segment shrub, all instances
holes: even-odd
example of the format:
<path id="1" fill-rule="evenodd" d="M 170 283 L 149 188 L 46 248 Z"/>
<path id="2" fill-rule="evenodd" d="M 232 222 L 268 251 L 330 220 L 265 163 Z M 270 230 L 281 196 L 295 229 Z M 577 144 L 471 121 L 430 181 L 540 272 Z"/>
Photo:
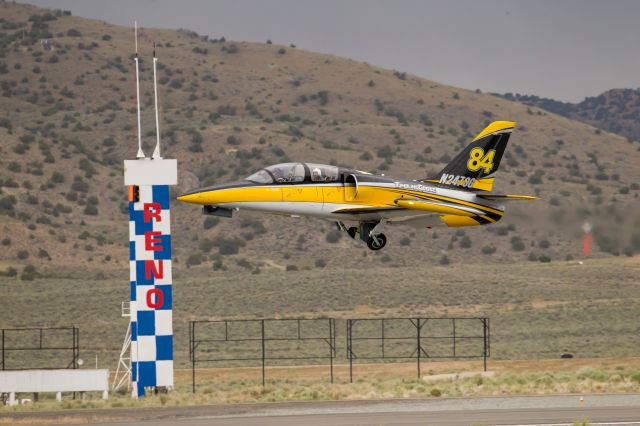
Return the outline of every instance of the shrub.
<path id="1" fill-rule="evenodd" d="M 481 250 L 482 254 L 488 255 L 492 254 L 496 252 L 496 247 L 490 246 L 483 246 Z"/>
<path id="2" fill-rule="evenodd" d="M 210 229 L 217 225 L 219 223 L 219 219 L 218 217 L 214 217 L 210 216 L 206 218 L 203 223 L 203 228 L 206 229 Z"/>
<path id="3" fill-rule="evenodd" d="M 8 267 L 6 271 L 4 273 L 5 276 L 10 277 L 16 277 L 17 275 L 17 269 L 13 267 Z"/>
<path id="4" fill-rule="evenodd" d="M 363 161 L 368 161 L 372 160 L 373 157 L 372 156 L 370 153 L 365 151 L 365 152 L 362 153 L 362 155 L 360 155 L 359 159 Z"/>
<path id="5" fill-rule="evenodd" d="M 36 267 L 30 264 L 26 266 L 25 267 L 20 277 L 21 280 L 28 281 L 32 281 L 35 279 L 40 277 L 40 275 L 35 268 Z"/>
<path id="6" fill-rule="evenodd" d="M 445 255 L 444 255 L 440 258 L 439 263 L 442 265 L 448 265 L 450 262 L 449 258 Z"/>
<path id="7" fill-rule="evenodd" d="M 278 50 L 278 54 L 282 55 L 286 54 L 286 50 L 285 48 L 281 48 Z"/>
<path id="8" fill-rule="evenodd" d="M 88 204 L 85 208 L 83 212 L 85 215 L 96 216 L 98 215 L 98 208 L 93 204 Z"/>
<path id="9" fill-rule="evenodd" d="M 219 249 L 219 253 L 223 255 L 229 255 L 238 253 L 240 248 L 245 246 L 246 244 L 243 239 L 237 238 L 218 238 L 215 242 Z"/>
<path id="10" fill-rule="evenodd" d="M 106 34 L 102 36 L 102 40 L 107 41 L 109 41 L 113 38 L 110 35 Z"/>
<path id="11" fill-rule="evenodd" d="M 217 110 L 218 114 L 223 115 L 231 116 L 235 116 L 236 112 L 236 108 L 232 106 L 227 104 L 228 105 L 223 105 L 219 106 Z"/>
<path id="12" fill-rule="evenodd" d="M 19 250 L 17 254 L 18 259 L 23 260 L 27 259 L 29 256 L 29 252 L 26 250 Z"/>
<path id="13" fill-rule="evenodd" d="M 81 177 L 77 176 L 74 179 L 74 181 L 71 186 L 71 189 L 75 191 L 80 192 L 87 193 L 89 189 L 89 187 L 88 183 L 84 182 Z"/>
<path id="14" fill-rule="evenodd" d="M 316 259 L 314 263 L 316 267 L 320 268 L 324 268 L 326 266 L 326 262 L 322 259 Z"/>
<path id="15" fill-rule="evenodd" d="M 411 243 L 411 239 L 409 237 L 405 236 L 400 240 L 400 244 L 403 246 L 409 246 Z"/>
<path id="16" fill-rule="evenodd" d="M 286 267 L 286 271 L 298 271 L 298 267 L 295 265 L 287 265 Z"/>
<path id="17" fill-rule="evenodd" d="M 75 29 L 72 28 L 67 31 L 66 35 L 70 37 L 80 37 L 82 36 L 81 32 L 76 29 Z"/>
<path id="18" fill-rule="evenodd" d="M 540 170 L 537 170 L 529 177 L 528 182 L 531 184 L 540 184 L 543 182 L 542 179 L 543 174 L 544 176 L 544 171 Z"/>
<path id="19" fill-rule="evenodd" d="M 405 80 L 406 78 L 406 72 L 404 72 L 394 71 L 394 76 L 401 80 Z"/>
<path id="20" fill-rule="evenodd" d="M 540 255 L 538 259 L 540 262 L 547 263 L 551 261 L 551 258 L 547 255 L 544 254 Z"/>
<path id="21" fill-rule="evenodd" d="M 390 146 L 386 145 L 377 149 L 377 156 L 381 158 L 392 158 L 395 154 L 393 150 Z"/>
<path id="22" fill-rule="evenodd" d="M 63 174 L 57 171 L 54 171 L 51 177 L 51 181 L 56 184 L 64 182 L 65 178 Z"/>
<path id="23" fill-rule="evenodd" d="M 213 270 L 217 271 L 223 268 L 223 263 L 221 259 L 217 259 L 213 262 L 212 266 Z"/>
<path id="24" fill-rule="evenodd" d="M 542 240 L 540 240 L 538 244 L 539 247 L 545 249 L 550 247 L 550 244 L 548 240 L 544 239 Z"/>
<path id="25" fill-rule="evenodd" d="M 7 167 L 9 171 L 16 173 L 20 173 L 22 169 L 21 165 L 18 163 L 14 161 L 13 161 L 9 163 L 8 167 Z"/>
<path id="26" fill-rule="evenodd" d="M 201 253 L 192 253 L 192 254 L 188 256 L 186 263 L 188 267 L 192 266 L 196 266 L 201 264 L 203 260 L 203 257 Z"/>
<path id="27" fill-rule="evenodd" d="M 326 234 L 326 241 L 329 243 L 335 244 L 336 243 L 341 239 L 342 235 L 341 231 L 336 230 L 332 230 Z"/>
<path id="28" fill-rule="evenodd" d="M 434 397 L 439 397 L 443 394 L 442 393 L 438 388 L 434 388 L 430 390 L 430 395 Z"/>
<path id="29" fill-rule="evenodd" d="M 200 241 L 199 246 L 200 250 L 207 253 L 210 252 L 215 245 L 213 241 L 208 238 L 205 238 Z"/>
<path id="30" fill-rule="evenodd" d="M 277 146 L 273 146 L 275 147 L 271 148 L 271 152 L 275 155 L 279 157 L 283 157 L 286 155 L 285 151 L 281 148 Z"/>
<path id="31" fill-rule="evenodd" d="M 465 235 L 461 240 L 460 242 L 460 246 L 463 248 L 469 248 L 472 246 L 472 242 L 470 238 L 469 237 Z"/>
<path id="32" fill-rule="evenodd" d="M 517 251 L 522 251 L 525 249 L 525 245 L 521 237 L 517 236 L 513 236 L 511 239 L 512 250 Z"/>
<path id="33" fill-rule="evenodd" d="M 235 54 L 239 52 L 239 50 L 236 44 L 231 44 L 228 46 L 223 46 L 221 50 L 229 54 Z"/>
<path id="34" fill-rule="evenodd" d="M 3 238 L 1 242 L 3 246 L 10 246 L 11 244 L 11 239 L 7 237 L 5 238 Z"/>

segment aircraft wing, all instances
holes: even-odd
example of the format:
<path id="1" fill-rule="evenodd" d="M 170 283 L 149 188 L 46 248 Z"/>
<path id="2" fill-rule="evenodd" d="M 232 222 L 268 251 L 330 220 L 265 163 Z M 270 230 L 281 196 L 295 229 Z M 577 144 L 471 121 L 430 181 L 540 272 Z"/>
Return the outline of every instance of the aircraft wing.
<path id="1" fill-rule="evenodd" d="M 434 214 L 456 215 L 463 216 L 476 216 L 486 214 L 483 211 L 469 206 L 440 201 L 434 201 L 419 199 L 409 199 L 402 198 L 394 200 L 397 205 L 406 209 L 413 210 L 417 210 Z"/>
<path id="2" fill-rule="evenodd" d="M 376 207 L 346 208 L 336 210 L 332 213 L 345 214 L 345 220 L 356 220 L 365 221 L 363 220 L 379 221 L 383 220 L 388 223 L 408 225 L 416 228 L 435 227 L 444 225 L 440 219 L 438 214 L 398 206 L 396 207 Z"/>
<path id="3" fill-rule="evenodd" d="M 392 206 L 388 207 L 367 207 L 347 208 L 343 208 L 335 210 L 332 213 L 344 215 L 346 219 L 350 218 L 358 220 L 391 220 L 391 219 L 403 216 L 407 216 L 407 210 L 399 206 Z"/>

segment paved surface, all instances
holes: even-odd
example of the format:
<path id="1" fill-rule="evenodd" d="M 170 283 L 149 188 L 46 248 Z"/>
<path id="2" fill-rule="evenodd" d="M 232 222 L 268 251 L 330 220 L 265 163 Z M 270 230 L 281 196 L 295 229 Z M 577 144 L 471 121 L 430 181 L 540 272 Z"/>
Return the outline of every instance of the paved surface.
<path id="1" fill-rule="evenodd" d="M 108 424 L 112 426 L 170 426 L 198 426 L 213 425 L 217 426 L 298 425 L 310 426 L 385 425 L 548 425 L 572 424 L 576 420 L 587 419 L 593 424 L 630 425 L 640 425 L 640 395 L 601 395 L 584 397 L 584 406 L 580 407 L 579 396 L 508 397 L 375 401 L 336 401 L 289 403 L 221 405 L 189 407 L 174 407 L 150 409 L 128 409 L 86 410 L 12 414 L 19 423 L 27 425 L 29 421 L 66 424 L 83 420 L 89 424 Z"/>

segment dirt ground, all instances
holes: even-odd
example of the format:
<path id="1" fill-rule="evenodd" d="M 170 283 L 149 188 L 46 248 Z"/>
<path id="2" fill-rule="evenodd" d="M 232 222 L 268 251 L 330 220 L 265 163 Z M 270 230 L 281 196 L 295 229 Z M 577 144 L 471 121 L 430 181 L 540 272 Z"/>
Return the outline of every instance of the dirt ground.
<path id="1" fill-rule="evenodd" d="M 489 359 L 487 364 L 488 370 L 499 373 L 575 372 L 583 368 L 613 369 L 619 365 L 631 370 L 640 370 L 640 357 L 615 357 L 613 358 L 558 359 L 538 360 L 505 360 L 493 361 Z M 414 363 L 407 363 L 354 364 L 353 368 L 354 378 L 383 379 L 405 376 L 411 378 L 415 377 L 418 366 Z M 266 376 L 271 378 L 284 379 L 316 379 L 329 375 L 329 365 L 307 366 L 266 367 Z M 483 372 L 483 360 L 473 360 L 471 361 L 434 361 L 421 362 L 421 371 L 423 375 L 467 372 Z M 207 379 L 226 380 L 254 379 L 260 377 L 261 371 L 260 367 L 249 367 L 245 368 L 197 368 L 196 373 L 197 380 Z M 336 378 L 347 379 L 349 375 L 349 366 L 344 364 L 334 365 L 334 374 Z M 191 381 L 191 369 L 182 369 L 175 372 L 176 382 Z"/>

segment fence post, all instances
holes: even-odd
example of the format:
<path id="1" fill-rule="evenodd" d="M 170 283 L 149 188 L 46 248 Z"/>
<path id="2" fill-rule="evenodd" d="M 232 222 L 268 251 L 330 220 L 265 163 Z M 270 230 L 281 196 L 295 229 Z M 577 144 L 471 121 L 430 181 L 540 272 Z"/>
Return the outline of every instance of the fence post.
<path id="1" fill-rule="evenodd" d="M 354 382 L 353 381 L 353 362 L 352 339 L 352 320 L 348 318 L 347 323 L 347 353 L 349 361 L 349 375 L 350 383 Z"/>
<path id="2" fill-rule="evenodd" d="M 456 355 L 456 323 L 455 318 L 452 318 L 453 330 L 453 356 L 455 359 Z"/>
<path id="3" fill-rule="evenodd" d="M 384 324 L 385 319 L 383 318 L 381 321 L 381 353 L 383 360 L 385 357 L 385 352 L 384 354 L 385 344 L 384 346 L 385 341 Z"/>
<path id="4" fill-rule="evenodd" d="M 195 374 L 196 366 L 196 356 L 195 349 L 196 351 L 195 342 L 195 321 L 191 321 L 190 326 L 190 331 L 191 339 L 190 346 L 191 344 L 192 364 L 192 393 L 196 393 L 196 378 Z"/>
<path id="5" fill-rule="evenodd" d="M 265 384 L 265 340 L 264 323 L 264 319 L 262 319 L 261 322 L 261 336 L 262 356 L 262 385 L 264 388 Z"/>
<path id="6" fill-rule="evenodd" d="M 332 325 L 333 319 L 330 318 L 328 322 L 329 326 L 329 349 L 330 371 L 330 380 L 333 385 L 334 380 L 333 373 L 333 330 Z"/>
<path id="7" fill-rule="evenodd" d="M 421 354 L 421 343 L 420 341 L 421 337 L 421 333 L 420 318 L 417 318 L 417 367 L 418 379 L 420 378 L 421 374 L 420 362 Z"/>
<path id="8" fill-rule="evenodd" d="M 78 362 L 80 354 L 79 353 L 79 332 L 77 327 L 73 326 L 72 328 L 73 342 L 73 347 L 72 351 L 73 355 L 73 369 L 78 369 Z M 40 330 L 40 333 L 42 333 L 42 330 Z"/>
<path id="9" fill-rule="evenodd" d="M 4 372 L 5 368 L 5 329 L 2 329 L 1 345 L 2 353 L 2 369 Z"/>
<path id="10" fill-rule="evenodd" d="M 484 370 L 486 373 L 487 369 L 487 322 L 487 318 L 483 318 L 482 320 L 483 324 L 483 360 Z"/>

